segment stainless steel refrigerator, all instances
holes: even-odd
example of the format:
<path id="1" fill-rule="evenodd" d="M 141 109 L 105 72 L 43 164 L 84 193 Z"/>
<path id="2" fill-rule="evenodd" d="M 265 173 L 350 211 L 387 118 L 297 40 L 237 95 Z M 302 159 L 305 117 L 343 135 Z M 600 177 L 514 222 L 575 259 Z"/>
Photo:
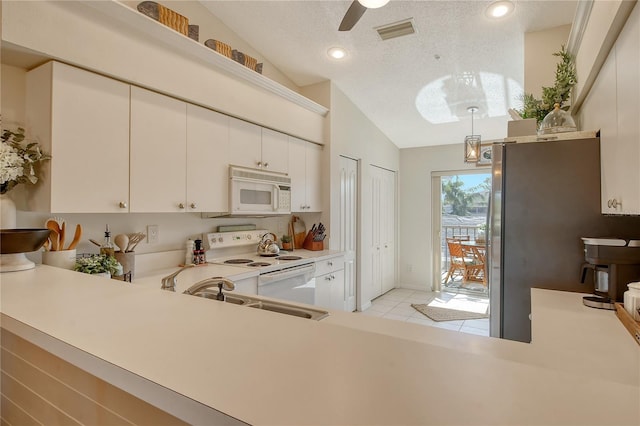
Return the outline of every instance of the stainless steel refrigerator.
<path id="1" fill-rule="evenodd" d="M 617 235 L 624 230 L 638 229 L 638 219 L 611 218 L 600 214 L 600 142 L 599 138 L 556 140 L 526 143 L 502 143 L 494 145 L 492 151 L 492 193 L 490 203 L 488 245 L 488 267 L 490 310 L 490 336 L 525 342 L 531 342 L 531 302 L 530 291 L 532 287 L 587 293 L 593 292 L 593 284 L 580 284 L 580 268 L 585 259 L 581 237 Z"/>

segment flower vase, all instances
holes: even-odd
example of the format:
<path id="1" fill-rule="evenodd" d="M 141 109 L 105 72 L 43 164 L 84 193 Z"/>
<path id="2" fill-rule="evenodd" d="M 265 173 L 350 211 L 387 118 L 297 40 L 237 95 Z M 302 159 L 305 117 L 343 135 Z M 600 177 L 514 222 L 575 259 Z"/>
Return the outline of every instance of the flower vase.
<path id="1" fill-rule="evenodd" d="M 17 221 L 16 220 L 16 206 L 14 202 L 7 193 L 3 193 L 5 194 L 0 194 L 0 229 L 15 229 Z"/>

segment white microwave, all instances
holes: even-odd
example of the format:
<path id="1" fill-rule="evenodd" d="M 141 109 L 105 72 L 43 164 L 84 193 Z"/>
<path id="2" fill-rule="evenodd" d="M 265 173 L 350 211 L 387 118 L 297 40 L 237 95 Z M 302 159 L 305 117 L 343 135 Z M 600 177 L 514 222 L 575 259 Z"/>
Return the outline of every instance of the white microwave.
<path id="1" fill-rule="evenodd" d="M 245 168 L 230 165 L 229 172 L 230 179 L 229 194 L 229 206 L 231 215 L 255 215 L 259 216 L 266 215 L 286 215 L 291 213 L 291 178 L 285 174 Z"/>

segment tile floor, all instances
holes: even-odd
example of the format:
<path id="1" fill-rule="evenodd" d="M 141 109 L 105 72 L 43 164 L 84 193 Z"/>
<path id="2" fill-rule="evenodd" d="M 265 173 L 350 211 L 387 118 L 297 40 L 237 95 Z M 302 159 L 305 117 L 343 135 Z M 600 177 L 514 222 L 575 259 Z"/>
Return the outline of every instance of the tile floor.
<path id="1" fill-rule="evenodd" d="M 440 303 L 448 303 L 469 304 L 476 307 L 488 304 L 488 298 L 480 296 L 442 292 L 419 291 L 407 289 L 394 289 L 371 301 L 373 305 L 360 314 L 386 318 L 390 319 L 443 328 L 478 335 L 489 336 L 489 319 L 482 319 L 436 322 L 414 309 L 410 304 L 419 304 L 430 303 L 436 299 Z"/>

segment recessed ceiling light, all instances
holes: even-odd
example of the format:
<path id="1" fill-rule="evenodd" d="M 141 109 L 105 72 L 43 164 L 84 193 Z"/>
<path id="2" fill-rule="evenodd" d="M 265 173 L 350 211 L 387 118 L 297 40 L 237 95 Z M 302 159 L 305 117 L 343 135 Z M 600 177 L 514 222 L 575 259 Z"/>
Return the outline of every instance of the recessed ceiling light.
<path id="1" fill-rule="evenodd" d="M 347 54 L 346 50 L 340 47 L 330 47 L 332 48 L 328 49 L 327 53 L 331 58 L 336 59 L 341 59 L 345 58 Z"/>
<path id="2" fill-rule="evenodd" d="M 385 5 L 390 1 L 388 0 L 358 0 L 359 3 L 363 6 L 367 8 L 373 9 L 381 7 Z"/>
<path id="3" fill-rule="evenodd" d="M 493 3 L 488 6 L 485 12 L 487 17 L 492 18 L 502 18 L 510 14 L 514 9 L 514 4 L 510 1 L 498 1 Z"/>

